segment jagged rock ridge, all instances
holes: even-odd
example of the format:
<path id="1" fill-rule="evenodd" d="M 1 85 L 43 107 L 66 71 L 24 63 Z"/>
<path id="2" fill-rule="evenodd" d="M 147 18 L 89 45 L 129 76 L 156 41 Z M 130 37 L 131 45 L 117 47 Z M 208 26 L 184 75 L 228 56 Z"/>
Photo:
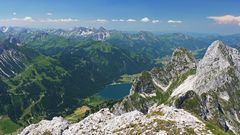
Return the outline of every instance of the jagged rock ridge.
<path id="1" fill-rule="evenodd" d="M 214 41 L 209 47 L 203 59 L 197 64 L 194 58 L 186 52 L 177 50 L 173 53 L 172 61 L 163 68 L 156 68 L 149 72 L 142 74 L 133 85 L 129 96 L 125 97 L 122 101 L 116 104 L 112 109 L 115 114 L 121 114 L 129 111 L 136 110 L 143 112 L 147 112 L 148 108 L 156 102 L 160 104 L 162 103 L 175 106 L 179 108 L 183 108 L 202 117 L 202 119 L 213 123 L 225 131 L 236 134 L 240 133 L 239 123 L 240 111 L 239 101 L 240 91 L 240 83 L 239 72 L 240 54 L 238 50 L 224 45 L 224 43 L 220 41 Z"/>
<path id="2" fill-rule="evenodd" d="M 157 94 L 160 91 L 164 93 L 165 92 L 167 93 L 166 96 L 170 94 L 169 93 L 168 91 L 172 91 L 169 89 L 172 89 L 176 82 L 178 82 L 180 77 L 185 74 L 188 74 L 195 71 L 196 67 L 196 61 L 194 57 L 187 50 L 182 48 L 177 48 L 173 53 L 171 61 L 164 67 L 162 68 L 154 68 L 152 71 L 148 72 L 143 72 L 141 76 L 135 80 L 135 81 L 132 86 L 129 96 L 125 97 L 122 101 L 116 104 L 112 109 L 112 111 L 116 114 L 121 114 L 129 111 L 138 110 L 142 112 L 147 112 L 149 106 L 151 106 L 155 103 L 160 101 L 159 100 Z M 134 103 L 139 102 L 136 104 Z"/>
<path id="3" fill-rule="evenodd" d="M 202 134 L 212 135 L 212 132 L 206 128 L 206 125 L 196 117 L 187 112 L 182 109 L 177 109 L 173 107 L 163 106 L 165 105 L 157 106 L 156 105 L 151 107 L 146 115 L 138 111 L 134 111 L 123 114 L 118 116 L 113 114 L 107 109 L 105 108 L 94 114 L 92 114 L 83 120 L 78 123 L 71 124 L 64 120 L 60 117 L 56 117 L 49 121 L 48 120 L 44 120 L 37 124 L 31 125 L 24 129 L 20 135 L 35 135 L 39 134 L 50 133 L 53 135 L 82 135 L 86 134 L 93 135 L 106 135 L 129 134 L 152 134 L 167 135 L 167 133 L 172 134 L 190 134 L 194 132 L 199 135 Z"/>
<path id="4" fill-rule="evenodd" d="M 240 113 L 239 115 L 240 108 L 239 104 L 240 102 L 239 98 L 240 94 L 240 78 L 239 74 L 240 70 L 239 71 L 240 65 L 240 54 L 238 50 L 224 45 L 224 43 L 220 41 L 216 41 L 211 44 L 206 53 L 204 57 L 198 64 L 196 75 L 190 77 L 180 86 L 172 92 L 172 97 L 183 97 L 187 92 L 191 90 L 199 96 L 196 96 L 200 99 L 201 109 L 199 113 L 204 119 L 212 121 L 216 121 L 216 124 L 223 128 L 226 131 L 230 130 L 237 134 L 240 132 L 240 127 L 239 129 L 240 121 L 239 122 Z M 184 89 L 179 87 L 183 87 L 181 86 L 185 85 Z M 180 102 L 187 102 L 184 100 Z"/>

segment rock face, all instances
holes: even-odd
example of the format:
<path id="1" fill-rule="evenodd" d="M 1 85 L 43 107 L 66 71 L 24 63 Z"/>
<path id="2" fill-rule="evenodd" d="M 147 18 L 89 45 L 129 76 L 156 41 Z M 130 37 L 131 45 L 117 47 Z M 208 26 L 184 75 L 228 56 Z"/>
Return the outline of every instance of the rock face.
<path id="1" fill-rule="evenodd" d="M 178 76 L 185 73 L 191 69 L 195 69 L 196 67 L 196 61 L 192 54 L 189 53 L 186 49 L 182 48 L 178 48 L 173 52 L 171 60 L 166 66 L 166 67 L 162 69 L 156 68 L 151 71 L 152 77 L 154 84 L 161 88 L 164 91 L 166 91 L 177 76 Z"/>
<path id="2" fill-rule="evenodd" d="M 238 50 L 224 45 L 222 41 L 216 41 L 211 44 L 206 53 L 204 57 L 199 63 L 197 68 L 196 75 L 190 77 L 182 84 L 172 93 L 172 97 L 183 97 L 186 92 L 192 90 L 198 95 L 198 99 L 200 99 L 201 109 L 198 113 L 205 119 L 209 120 L 214 121 L 221 127 L 226 131 L 230 130 L 236 134 L 240 133 L 239 122 L 240 112 L 240 102 L 239 98 L 240 94 L 240 78 L 239 74 L 240 62 L 240 54 Z M 184 100 L 180 102 L 187 102 L 188 98 Z"/>
<path id="3" fill-rule="evenodd" d="M 40 135 L 50 133 L 54 135 L 61 135 L 63 131 L 67 129 L 68 128 L 70 124 L 61 117 L 54 117 L 51 121 L 47 120 L 43 120 L 37 124 L 33 124 L 25 128 L 20 134 L 21 135 Z"/>
<path id="4" fill-rule="evenodd" d="M 199 62 L 197 70 L 196 79 L 196 83 L 195 81 L 194 87 L 196 90 L 196 92 L 200 95 L 209 91 L 210 90 L 215 90 L 223 85 L 232 81 L 233 81 L 233 75 L 228 73 L 231 72 L 232 69 L 234 73 L 234 77 L 235 77 L 239 78 L 240 58 L 240 56 L 238 50 L 236 49 L 225 46 L 222 41 L 214 41 L 208 49 L 203 59 Z"/>
<path id="5" fill-rule="evenodd" d="M 9 77 L 15 75 L 15 73 L 19 72 L 20 70 L 24 68 L 24 61 L 26 60 L 26 56 L 22 53 L 15 48 L 17 47 L 13 47 L 15 46 L 6 42 L 5 42 L 1 44 L 0 45 L 0 76 L 7 77 Z"/>
<path id="6" fill-rule="evenodd" d="M 138 111 L 134 111 L 123 114 L 118 116 L 111 113 L 107 108 L 103 109 L 98 112 L 87 117 L 83 120 L 78 123 L 70 124 L 64 120 L 60 117 L 56 117 L 49 121 L 44 120 L 37 124 L 30 125 L 21 132 L 20 135 L 39 135 L 48 133 L 54 135 L 82 135 L 86 134 L 91 135 L 106 135 L 129 134 L 152 134 L 167 135 L 167 133 L 172 134 L 190 134 L 194 133 L 199 135 L 202 134 L 210 135 L 213 133 L 206 128 L 204 123 L 197 118 L 182 109 L 177 109 L 173 107 L 163 106 L 165 105 L 157 106 L 156 105 L 151 107 L 146 115 Z"/>
<path id="7" fill-rule="evenodd" d="M 182 75 L 195 70 L 196 68 L 196 61 L 194 57 L 187 50 L 182 48 L 178 48 L 173 52 L 171 61 L 163 68 L 154 68 L 152 71 L 148 72 L 143 72 L 141 76 L 135 80 L 135 81 L 132 86 L 130 94 L 126 97 L 120 102 L 114 105 L 112 109 L 112 111 L 116 114 L 121 114 L 129 111 L 138 110 L 144 113 L 146 113 L 148 109 L 148 107 L 153 105 L 154 103 L 158 102 L 156 98 L 155 99 L 157 91 L 160 91 L 165 92 L 169 90 L 167 89 L 173 89 L 169 87 L 177 81 L 178 81 L 178 77 Z"/>
<path id="8" fill-rule="evenodd" d="M 175 106 L 179 108 L 183 108 L 202 117 L 203 119 L 213 123 L 222 129 L 227 132 L 238 134 L 240 133 L 240 125 L 239 121 L 240 115 L 240 69 L 240 54 L 238 50 L 227 46 L 221 41 L 214 41 L 209 47 L 203 59 L 197 64 L 191 54 L 184 50 L 178 49 L 174 52 L 170 63 L 163 68 L 154 68 L 151 72 L 143 73 L 135 82 L 132 87 L 130 95 L 126 97 L 120 102 L 114 105 L 112 109 L 115 114 L 119 114 L 134 110 L 138 110 L 144 113 L 146 113 L 150 106 L 157 102 Z"/>

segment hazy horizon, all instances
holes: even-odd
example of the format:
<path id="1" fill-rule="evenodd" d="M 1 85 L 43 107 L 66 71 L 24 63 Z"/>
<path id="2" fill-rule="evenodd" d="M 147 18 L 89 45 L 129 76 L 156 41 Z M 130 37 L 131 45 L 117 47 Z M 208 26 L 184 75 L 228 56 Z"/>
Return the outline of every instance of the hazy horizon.
<path id="1" fill-rule="evenodd" d="M 81 28 L 79 27 L 99 29 L 101 27 L 105 28 L 107 30 L 113 31 L 117 31 L 125 33 L 138 33 L 143 31 L 144 32 L 150 32 L 157 35 L 166 34 L 180 33 L 190 35 L 218 35 L 222 36 L 231 35 L 240 34 L 240 32 L 232 33 L 214 33 L 208 32 L 210 33 L 203 32 L 199 32 L 183 31 L 158 31 L 142 30 L 135 31 L 131 30 L 127 30 L 113 29 L 109 29 L 103 26 L 95 27 L 76 26 L 67 28 L 55 27 L 44 27 L 46 28 L 38 27 L 22 26 L 8 26 L 0 25 L 0 28 L 3 27 L 21 28 L 25 28 L 39 30 L 55 29 L 70 30 L 71 30 L 75 28 Z"/>
<path id="2" fill-rule="evenodd" d="M 208 1 L 205 0 L 201 1 L 193 1 L 189 0 L 181 1 L 171 0 L 167 1 L 161 0 L 151 0 L 147 1 L 141 0 L 136 1 L 134 0 L 130 1 L 124 0 L 120 2 L 108 0 L 103 0 L 99 1 L 97 0 L 79 1 L 75 0 L 65 1 L 67 0 L 59 1 L 54 0 L 50 1 L 45 0 L 39 1 L 35 1 L 27 0 L 23 1 L 11 0 L 13 1 L 2 0 L 4 6 L 0 10 L 0 24 L 6 26 L 15 26 L 41 28 L 61 28 L 66 29 L 78 26 L 89 27 L 98 27 L 102 26 L 108 29 L 114 29 L 122 31 L 144 31 L 167 32 L 186 32 L 207 33 L 230 34 L 239 33 L 240 29 L 240 19 L 239 14 L 240 10 L 237 5 L 240 5 L 240 1 L 228 0 L 224 0 L 220 2 L 216 0 Z"/>

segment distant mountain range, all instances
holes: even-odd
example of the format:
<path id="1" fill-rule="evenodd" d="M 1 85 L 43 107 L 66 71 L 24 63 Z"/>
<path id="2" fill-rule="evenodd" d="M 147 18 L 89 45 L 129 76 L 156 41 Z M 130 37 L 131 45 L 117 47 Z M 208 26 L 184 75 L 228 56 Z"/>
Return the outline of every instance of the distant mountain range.
<path id="1" fill-rule="evenodd" d="M 69 30 L 57 29 L 35 29 L 19 27 L 6 27 L 4 26 L 0 28 L 0 30 L 1 32 L 7 35 L 11 35 L 26 34 L 32 34 L 32 37 L 30 38 L 37 38 L 34 36 L 38 35 L 51 34 L 65 37 L 70 38 L 83 38 L 96 40 L 101 41 L 103 41 L 110 37 L 110 35 L 111 31 L 106 30 L 105 28 L 101 27 L 98 29 L 93 28 L 79 27 L 73 28 Z"/>
<path id="2" fill-rule="evenodd" d="M 94 28 L 76 27 L 68 30 L 60 29 L 36 29 L 16 27 L 0 27 L 0 40 L 6 38 L 12 38 L 19 42 L 18 45 L 27 45 L 32 48 L 36 49 L 37 48 L 43 50 L 43 49 L 52 50 L 62 47 L 73 46 L 80 42 L 92 40 L 104 42 L 118 47 L 124 49 L 145 54 L 152 58 L 162 57 L 171 54 L 176 47 L 181 47 L 190 49 L 191 51 L 195 51 L 194 55 L 201 59 L 209 44 L 215 40 L 219 39 L 225 42 L 229 45 L 236 48 L 240 47 L 240 34 L 229 35 L 223 36 L 214 34 L 212 35 L 204 35 L 189 34 L 191 33 L 185 34 L 179 33 L 159 34 L 157 35 L 150 32 L 142 31 L 134 33 L 131 33 L 114 30 L 108 30 L 102 27 L 98 28 L 99 29 Z"/>

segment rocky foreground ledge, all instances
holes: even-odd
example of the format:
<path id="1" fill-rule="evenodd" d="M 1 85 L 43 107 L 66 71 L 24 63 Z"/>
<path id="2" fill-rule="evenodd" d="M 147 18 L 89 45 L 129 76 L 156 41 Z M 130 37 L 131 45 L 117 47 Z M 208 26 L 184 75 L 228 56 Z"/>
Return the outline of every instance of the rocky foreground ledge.
<path id="1" fill-rule="evenodd" d="M 212 132 L 206 128 L 205 124 L 196 117 L 187 112 L 182 109 L 176 109 L 175 107 L 171 107 L 163 105 L 158 106 L 154 105 L 149 109 L 148 113 L 144 115 L 144 114 L 138 111 L 134 111 L 130 112 L 120 115 L 115 115 L 110 112 L 108 108 L 101 109 L 99 112 L 90 115 L 78 123 L 71 124 L 67 121 L 60 117 L 55 117 L 51 120 L 43 120 L 37 124 L 33 124 L 25 128 L 19 135 L 42 135 L 46 134 L 59 135 L 82 135 L 86 134 L 91 135 L 107 135 L 130 134 L 147 134 L 145 135 L 154 134 L 158 135 L 177 134 L 187 134 L 208 135 L 212 135 Z"/>

